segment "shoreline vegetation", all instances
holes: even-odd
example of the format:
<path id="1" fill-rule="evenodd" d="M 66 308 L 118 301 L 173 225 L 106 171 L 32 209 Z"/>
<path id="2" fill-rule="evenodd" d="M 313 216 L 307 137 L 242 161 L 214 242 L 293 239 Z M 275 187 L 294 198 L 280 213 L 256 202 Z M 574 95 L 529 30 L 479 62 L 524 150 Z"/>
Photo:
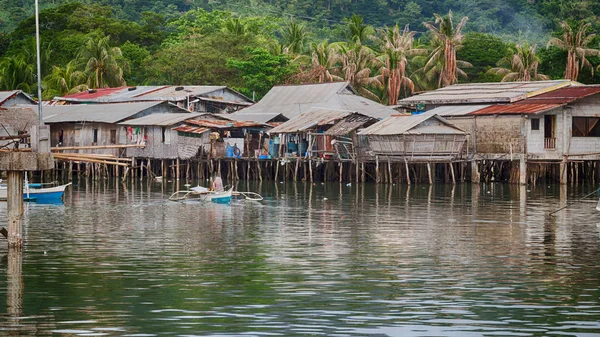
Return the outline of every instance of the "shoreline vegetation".
<path id="1" fill-rule="evenodd" d="M 376 3 L 357 1 L 319 2 L 303 0 L 299 1 L 255 1 L 250 5 L 238 1 L 181 3 L 93 4 L 60 1 L 44 7 L 40 13 L 41 37 L 41 66 L 44 100 L 89 89 L 130 85 L 226 85 L 258 100 L 274 85 L 339 81 L 349 81 L 362 96 L 391 106 L 403 97 L 455 83 L 513 81 L 567 78 L 585 83 L 600 83 L 596 68 L 600 63 L 600 41 L 595 33 L 600 28 L 595 1 L 560 2 L 555 0 L 537 1 L 512 0 L 502 4 L 489 4 L 487 12 L 463 2 L 442 1 L 433 6 L 426 1 Z M 19 90 L 36 95 L 34 19 L 19 5 L 4 0 L 3 10 L 0 14 L 0 90 Z"/>

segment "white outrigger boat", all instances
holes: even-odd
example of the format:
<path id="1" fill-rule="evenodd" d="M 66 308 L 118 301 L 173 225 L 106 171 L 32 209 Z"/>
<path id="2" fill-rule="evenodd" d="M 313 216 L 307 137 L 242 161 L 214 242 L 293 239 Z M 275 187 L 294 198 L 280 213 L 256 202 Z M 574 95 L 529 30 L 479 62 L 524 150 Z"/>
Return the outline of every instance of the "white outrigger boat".
<path id="1" fill-rule="evenodd" d="M 227 204 L 231 202 L 232 196 L 243 196 L 247 200 L 259 201 L 263 200 L 262 196 L 253 192 L 241 192 L 233 191 L 233 187 L 226 188 L 222 191 L 214 191 L 201 186 L 197 186 L 187 190 L 174 192 L 169 198 L 170 201 L 199 200 L 200 201 Z"/>

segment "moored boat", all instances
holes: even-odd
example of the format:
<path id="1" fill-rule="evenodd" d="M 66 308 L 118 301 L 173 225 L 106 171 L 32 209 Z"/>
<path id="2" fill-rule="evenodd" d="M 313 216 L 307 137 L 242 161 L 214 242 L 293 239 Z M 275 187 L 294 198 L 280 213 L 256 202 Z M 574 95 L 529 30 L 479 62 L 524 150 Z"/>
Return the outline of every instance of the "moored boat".
<path id="1" fill-rule="evenodd" d="M 37 188 L 38 184 L 31 184 L 24 187 L 23 196 L 24 200 L 29 201 L 35 201 L 39 203 L 53 203 L 61 201 L 65 190 L 72 183 L 68 183 L 63 185 L 51 187 L 43 188 Z M 0 200 L 7 200 L 7 186 L 0 186 Z"/>

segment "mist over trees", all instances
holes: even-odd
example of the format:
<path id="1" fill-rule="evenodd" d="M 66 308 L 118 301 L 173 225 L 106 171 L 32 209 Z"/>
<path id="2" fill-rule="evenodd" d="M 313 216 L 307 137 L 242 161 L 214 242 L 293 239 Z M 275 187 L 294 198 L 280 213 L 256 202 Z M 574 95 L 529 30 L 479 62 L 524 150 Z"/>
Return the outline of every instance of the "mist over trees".
<path id="1" fill-rule="evenodd" d="M 286 83 L 314 83 L 343 80 L 350 81 L 363 96 L 389 104 L 416 91 L 428 90 L 458 82 L 476 82 L 524 79 L 567 78 L 586 83 L 599 83 L 600 41 L 596 34 L 600 29 L 600 0 L 563 0 L 442 0 L 237 0 L 97 1 L 93 4 L 56 0 L 51 3 L 41 3 L 40 23 L 41 29 L 43 94 L 45 99 L 95 87 L 149 84 L 226 85 L 258 99 L 274 85 Z M 20 89 L 35 95 L 35 66 L 33 1 L 0 0 L 0 90 Z"/>

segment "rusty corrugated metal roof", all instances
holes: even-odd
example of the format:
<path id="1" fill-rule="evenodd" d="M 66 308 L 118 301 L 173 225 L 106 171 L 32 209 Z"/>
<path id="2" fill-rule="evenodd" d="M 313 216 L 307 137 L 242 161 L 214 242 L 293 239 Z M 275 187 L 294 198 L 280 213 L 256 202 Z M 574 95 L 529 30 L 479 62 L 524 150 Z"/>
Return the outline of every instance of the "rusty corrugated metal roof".
<path id="1" fill-rule="evenodd" d="M 331 124 L 343 119 L 348 116 L 356 112 L 345 110 L 341 110 L 320 108 L 316 108 L 291 119 L 269 131 L 269 133 L 275 134 L 276 133 L 295 133 L 308 130 L 317 126 L 321 126 Z"/>
<path id="2" fill-rule="evenodd" d="M 539 103 L 550 104 L 565 104 L 596 94 L 600 93 L 600 86 L 577 86 L 575 87 L 571 87 L 563 88 L 546 93 L 533 97 L 527 99 L 523 101 L 516 103 L 519 104 Z"/>
<path id="3" fill-rule="evenodd" d="M 267 125 L 255 122 L 245 121 L 239 121 L 217 120 L 188 120 L 187 123 L 192 124 L 199 126 L 211 128 L 233 128 L 256 127 L 263 127 Z"/>
<path id="4" fill-rule="evenodd" d="M 492 115 L 515 114 L 536 114 L 541 113 L 561 106 L 565 104 L 531 104 L 516 103 L 512 104 L 506 104 L 494 105 L 469 113 L 472 115 Z"/>
<path id="5" fill-rule="evenodd" d="M 187 125 L 183 125 L 178 127 L 173 128 L 173 130 L 181 132 L 183 132 L 195 134 L 200 134 L 209 131 L 209 129 L 208 128 L 193 126 Z"/>

